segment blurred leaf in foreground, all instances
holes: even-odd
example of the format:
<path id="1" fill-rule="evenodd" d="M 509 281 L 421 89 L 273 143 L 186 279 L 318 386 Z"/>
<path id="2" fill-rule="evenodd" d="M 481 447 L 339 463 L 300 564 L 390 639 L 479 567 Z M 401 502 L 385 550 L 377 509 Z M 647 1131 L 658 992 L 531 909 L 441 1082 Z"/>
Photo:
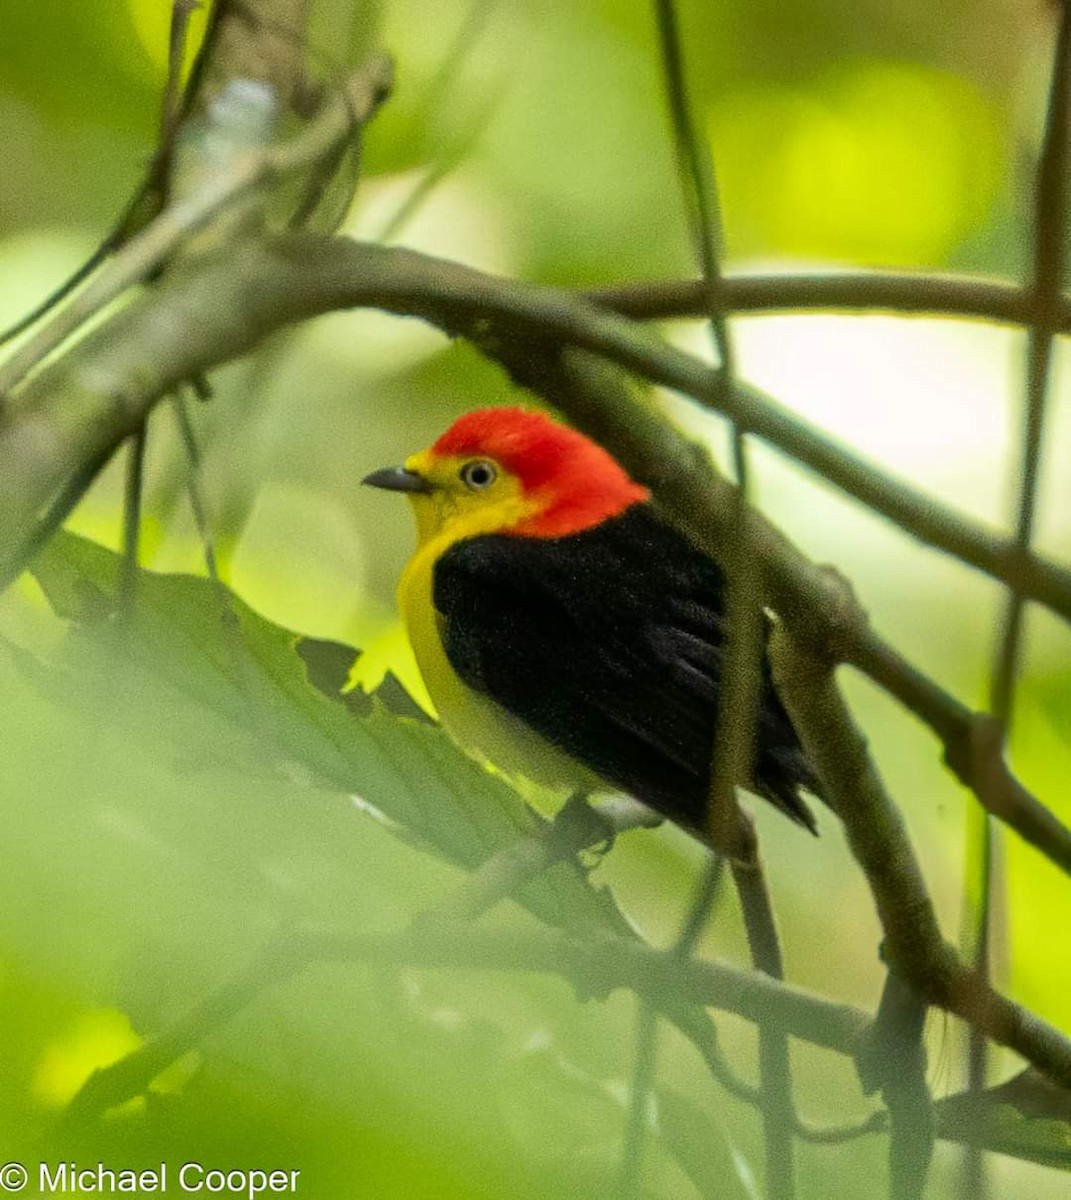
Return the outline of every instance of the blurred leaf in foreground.
<path id="1" fill-rule="evenodd" d="M 119 602 L 121 558 L 91 541 L 63 533 L 38 558 L 33 571 L 56 613 L 74 623 L 59 677 L 51 682 L 78 704 L 100 705 L 110 718 L 143 732 L 158 725 L 163 698 L 175 720 L 170 730 L 179 753 L 200 764 L 214 758 L 357 794 L 388 821 L 395 833 L 469 869 L 524 832 L 537 830 L 540 820 L 512 788 L 465 757 L 440 730 L 427 724 L 396 680 L 390 676 L 370 699 L 347 693 L 329 697 L 358 653 L 336 643 L 317 643 L 263 619 L 226 588 L 206 578 L 138 572 L 132 605 L 124 611 Z M 579 865 L 564 862 L 525 887 L 523 900 L 539 917 L 557 924 L 626 931 L 626 925 L 608 894 L 592 889 Z M 204 744 L 204 711 L 213 716 L 214 745 Z"/>

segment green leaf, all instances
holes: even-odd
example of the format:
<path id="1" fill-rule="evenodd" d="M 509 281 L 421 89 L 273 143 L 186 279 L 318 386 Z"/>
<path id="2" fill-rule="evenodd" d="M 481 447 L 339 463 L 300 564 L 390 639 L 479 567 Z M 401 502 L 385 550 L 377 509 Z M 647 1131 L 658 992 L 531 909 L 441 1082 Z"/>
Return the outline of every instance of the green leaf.
<path id="1" fill-rule="evenodd" d="M 1071 1094 L 1032 1068 L 976 1097 L 966 1093 L 947 1097 L 935 1106 L 940 1136 L 949 1140 L 981 1145 L 988 1150 L 1051 1167 L 1071 1171 Z"/>
<path id="2" fill-rule="evenodd" d="M 227 589 L 206 578 L 138 572 L 133 607 L 125 612 L 118 603 L 121 558 L 94 542 L 66 533 L 57 536 L 35 562 L 34 573 L 56 613 L 74 623 L 60 670 L 46 686 L 75 703 L 102 706 L 110 717 L 145 735 L 158 734 L 162 711 L 168 713 L 168 732 L 183 758 L 194 763 L 221 762 L 251 772 L 271 772 L 355 795 L 388 821 L 394 833 L 461 867 L 472 868 L 523 833 L 536 830 L 542 821 L 507 783 L 476 765 L 424 716 L 392 676 L 372 697 L 339 694 L 338 686 L 358 652 L 340 644 L 310 641 L 261 617 Z M 538 916 L 559 925 L 628 931 L 609 894 L 592 888 L 578 863 L 562 863 L 524 888 L 522 901 Z M 204 716 L 211 716 L 207 743 Z"/>

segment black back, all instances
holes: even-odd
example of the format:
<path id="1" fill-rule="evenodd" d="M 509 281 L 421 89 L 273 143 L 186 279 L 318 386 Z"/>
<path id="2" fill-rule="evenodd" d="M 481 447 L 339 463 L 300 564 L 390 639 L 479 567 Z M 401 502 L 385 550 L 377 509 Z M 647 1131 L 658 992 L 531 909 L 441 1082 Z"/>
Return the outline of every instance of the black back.
<path id="1" fill-rule="evenodd" d="M 607 781 L 688 828 L 703 831 L 726 637 L 725 584 L 721 569 L 657 514 L 652 505 L 644 502 L 586 531 L 553 539 L 494 534 L 459 541 L 444 554 L 434 569 L 434 605 L 440 614 L 446 656 L 459 676 Z M 817 783 L 764 666 L 753 788 L 813 832 L 814 817 L 797 792 L 801 785 L 817 793 Z"/>

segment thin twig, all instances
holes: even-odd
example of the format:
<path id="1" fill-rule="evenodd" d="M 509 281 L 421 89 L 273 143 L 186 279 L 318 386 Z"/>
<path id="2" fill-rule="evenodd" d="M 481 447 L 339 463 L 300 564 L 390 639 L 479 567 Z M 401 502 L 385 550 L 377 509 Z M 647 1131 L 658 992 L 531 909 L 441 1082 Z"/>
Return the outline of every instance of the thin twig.
<path id="1" fill-rule="evenodd" d="M 11 558 L 0 566 L 0 593 L 12 584 L 27 568 L 52 537 L 63 525 L 69 515 L 81 501 L 100 473 L 112 457 L 113 451 L 109 449 L 78 469 L 22 543 L 16 546 Z"/>
<path id="2" fill-rule="evenodd" d="M 725 860 L 719 855 L 712 854 L 705 866 L 696 892 L 673 946 L 673 951 L 684 960 L 692 957 L 710 919 L 720 893 L 724 877 Z"/>
<path id="3" fill-rule="evenodd" d="M 128 443 L 128 456 L 124 491 L 122 553 L 118 594 L 120 611 L 129 619 L 134 607 L 139 561 L 139 547 L 142 519 L 142 507 L 144 483 L 144 467 L 147 439 L 147 423 L 143 423 L 131 436 Z"/>
<path id="4" fill-rule="evenodd" d="M 618 1190 L 623 1198 L 638 1194 L 642 1172 L 648 1116 L 655 1083 L 658 1043 L 658 1015 L 665 1015 L 695 1044 L 715 1078 L 732 1094 L 758 1105 L 758 1093 L 735 1078 L 721 1054 L 713 1022 L 706 1014 L 689 1006 L 655 1005 L 650 998 L 641 998 L 635 1038 L 633 1078 L 618 1175 Z M 698 888 L 670 952 L 683 961 L 690 959 L 708 921 L 719 894 L 724 873 L 724 858 L 713 852 L 703 871 Z"/>
<path id="5" fill-rule="evenodd" d="M 373 238 L 377 242 L 390 242 L 400 234 L 439 185 L 467 160 L 483 135 L 500 100 L 500 91 L 496 90 L 487 97 L 463 134 L 441 150 L 437 158 L 413 185 Z"/>
<path id="6" fill-rule="evenodd" d="M 767 1192 L 771 1198 L 790 1197 L 795 1194 L 794 1143 L 793 1136 L 798 1122 L 792 1096 L 792 1080 L 788 1034 L 772 1025 L 759 1029 L 759 1056 L 765 1150 Z M 750 863 L 733 862 L 732 871 L 743 914 L 753 967 L 779 982 L 784 978 L 783 959 L 771 901 L 758 849 Z"/>
<path id="7" fill-rule="evenodd" d="M 717 895 L 723 871 L 723 854 L 740 858 L 754 853 L 753 828 L 741 813 L 736 796 L 736 782 L 750 777 L 750 762 L 758 698 L 757 689 L 740 686 L 758 674 L 758 646 L 743 612 L 734 615 L 731 596 L 728 617 L 729 660 L 735 669 L 726 669 L 714 744 L 706 826 L 715 854 L 704 873 L 700 888 L 675 943 L 674 952 L 684 960 L 691 956 Z M 667 0 L 656 0 L 655 13 L 664 75 L 684 200 L 699 261 L 707 281 L 716 282 L 719 277 L 720 216 L 710 160 L 701 152 L 692 122 L 674 6 Z M 633 1084 L 619 1172 L 619 1191 L 623 1197 L 634 1197 L 640 1190 L 649 1106 L 655 1083 L 658 1029 L 657 1012 L 649 1002 L 641 999 L 637 1027 Z M 723 313 L 711 307 L 709 317 L 724 386 L 731 389 L 733 376 L 732 347 Z M 740 497 L 746 494 L 747 464 L 742 434 L 734 423 L 733 439 Z M 729 588 L 735 587 L 738 602 L 747 584 L 743 573 L 730 576 Z M 744 500 L 738 506 L 738 534 L 743 534 Z M 740 654 L 750 646 L 752 661 Z M 741 555 L 733 565 L 742 565 L 748 560 Z"/>
<path id="8" fill-rule="evenodd" d="M 200 0 L 173 0 L 169 39 L 168 72 L 161 103 L 160 133 L 157 148 L 146 174 L 146 178 L 128 203 L 123 215 L 113 229 L 81 265 L 40 303 L 11 326 L 0 332 L 0 347 L 37 323 L 72 294 L 125 240 L 134 213 L 140 210 L 148 192 L 159 188 L 169 172 L 170 157 L 179 110 L 178 99 L 189 17 L 200 5 Z"/>
<path id="9" fill-rule="evenodd" d="M 751 778 L 761 681 L 762 632 L 761 593 L 757 562 L 748 547 L 748 468 L 744 432 L 734 419 L 731 429 L 736 486 L 731 542 L 732 552 L 724 558 L 728 577 L 726 665 L 722 676 L 709 791 L 707 826 L 713 847 L 720 853 L 743 862 L 755 854 L 753 827 L 743 816 L 736 798 L 736 785 Z M 720 366 L 718 377 L 723 394 L 731 393 L 735 385 L 734 353 L 725 313 L 715 302 L 722 276 L 721 256 L 724 237 L 714 169 L 707 146 L 697 132 L 688 93 L 677 13 L 673 0 L 655 0 L 654 6 L 664 76 L 683 191 L 694 247 L 708 290 L 707 316 Z"/>
<path id="10" fill-rule="evenodd" d="M 713 1078 L 730 1096 L 760 1111 L 763 1105 L 763 1091 L 740 1078 L 730 1065 L 721 1049 L 714 1024 L 705 1011 L 694 1006 L 669 1002 L 663 998 L 660 1012 L 693 1044 Z M 828 1144 L 850 1140 L 885 1129 L 887 1125 L 886 1113 L 879 1109 L 860 1121 L 855 1121 L 836 1126 L 815 1126 L 795 1117 L 793 1132 L 801 1140 L 822 1144 Z M 673 948 L 680 954 L 681 938 Z M 699 906 L 693 901 L 692 912 Z M 867 1040 L 864 1034 L 860 1040 Z"/>
<path id="11" fill-rule="evenodd" d="M 764 314 L 826 312 L 858 313 L 865 316 L 884 314 L 979 320 L 1018 326 L 1031 324 L 1032 304 L 1020 285 L 997 280 L 921 274 L 857 271 L 727 276 L 720 281 L 717 302 L 726 312 Z M 669 320 L 707 317 L 709 290 L 702 279 L 631 282 L 584 290 L 583 296 L 622 315 L 639 320 Z M 1071 332 L 1071 302 L 1060 296 L 1052 311 L 1057 332 Z"/>
<path id="12" fill-rule="evenodd" d="M 632 1083 L 625 1127 L 622 1136 L 622 1152 L 617 1174 L 617 1187 L 614 1194 L 617 1200 L 633 1200 L 641 1194 L 644 1156 L 650 1120 L 650 1112 L 656 1077 L 658 1042 L 658 1013 L 656 1007 L 645 997 L 637 997 L 637 1025 L 634 1039 L 635 1057 L 632 1074 Z"/>
<path id="13" fill-rule="evenodd" d="M 486 32 L 491 19 L 501 0 L 472 0 L 459 27 L 442 57 L 426 90 L 416 106 L 425 123 L 444 110 L 451 92 L 458 82 L 465 60 Z"/>
<path id="14" fill-rule="evenodd" d="M 1030 554 L 1040 486 L 1042 444 L 1056 333 L 1055 312 L 1063 292 L 1066 226 L 1069 116 L 1071 77 L 1071 5 L 1061 4 L 1054 51 L 1047 116 L 1035 188 L 1033 277 L 1027 290 L 1032 311 L 1028 334 L 1024 417 L 1014 546 L 1019 554 Z M 993 668 L 990 707 L 1003 744 L 1011 728 L 1021 652 L 1025 599 L 1015 580 L 1010 586 Z M 999 891 L 1000 847 L 992 820 L 985 820 L 982 832 L 983 870 L 975 940 L 976 966 L 982 975 L 989 978 L 991 926 L 994 912 L 993 890 Z M 988 1192 L 982 1148 L 972 1143 L 966 1148 L 963 1180 L 964 1194 L 984 1200 Z M 969 1054 L 969 1091 L 978 1096 L 985 1088 L 987 1080 L 987 1048 L 984 1040 L 972 1030 Z"/>
<path id="15" fill-rule="evenodd" d="M 715 1027 L 706 1012 L 693 1006 L 676 1005 L 664 1002 L 660 1013 L 678 1028 L 698 1052 L 712 1077 L 730 1096 L 751 1107 L 761 1111 L 763 1104 L 762 1090 L 747 1083 L 737 1075 L 724 1056 L 717 1039 Z M 887 1130 L 890 1126 L 887 1111 L 877 1109 L 861 1120 L 826 1126 L 813 1125 L 795 1116 L 792 1133 L 801 1140 L 815 1144 L 837 1144 Z"/>
<path id="16" fill-rule="evenodd" d="M 167 75 L 161 101 L 161 111 L 158 141 L 158 152 L 167 156 L 168 163 L 158 165 L 159 174 L 165 178 L 169 174 L 169 161 L 182 110 L 182 75 L 187 46 L 189 21 L 193 13 L 202 7 L 202 0 L 173 0 L 169 31 Z"/>
<path id="17" fill-rule="evenodd" d="M 207 574 L 216 597 L 221 633 L 230 661 L 232 677 L 244 700 L 245 714 L 250 732 L 261 741 L 270 741 L 273 726 L 264 692 L 254 684 L 250 654 L 242 634 L 241 622 L 235 609 L 231 592 L 224 583 L 219 571 L 211 520 L 202 486 L 201 471 L 201 452 L 182 388 L 177 388 L 171 398 L 172 407 L 186 459 L 185 481 L 187 494 L 202 550 Z"/>
<path id="18" fill-rule="evenodd" d="M 181 390 L 176 390 L 172 397 L 172 407 L 177 426 L 187 459 L 186 484 L 191 511 L 202 546 L 206 570 L 218 592 L 223 587 L 218 568 L 210 520 L 201 485 L 201 454 L 187 407 Z"/>
<path id="19" fill-rule="evenodd" d="M 969 813 L 967 829 L 967 848 L 968 858 L 964 874 L 964 883 L 967 929 L 964 945 L 964 954 L 988 980 L 992 977 L 990 954 L 991 926 L 991 907 L 994 889 L 994 854 L 999 853 L 993 816 L 984 811 Z M 979 1138 L 965 1145 L 960 1186 L 961 1200 L 984 1200 L 988 1194 L 988 1181 L 985 1168 L 985 1159 Z M 988 1072 L 988 1041 L 972 1027 L 968 1029 L 967 1062 L 967 1091 L 976 1096 L 985 1089 Z M 976 844 L 978 853 L 978 861 L 973 861 L 969 856 Z"/>
<path id="20" fill-rule="evenodd" d="M 753 965 L 776 979 L 783 978 L 782 957 L 753 825 L 740 810 L 735 787 L 752 776 L 761 688 L 764 621 L 761 606 L 760 560 L 751 552 L 749 532 L 749 477 L 746 438 L 739 422 L 733 420 L 731 430 L 736 483 L 731 550 L 725 561 L 727 573 L 727 644 L 714 743 L 707 826 L 714 848 L 731 858 Z M 678 18 L 674 0 L 654 0 L 660 45 L 679 163 L 694 242 L 708 292 L 708 314 L 719 364 L 722 393 L 730 393 L 735 385 L 734 353 L 725 313 L 716 302 L 722 277 L 721 253 L 724 239 L 714 166 L 705 141 L 697 132 L 688 93 Z M 795 1194 L 793 1130 L 795 1125 L 788 1040 L 783 1030 L 760 1029 L 759 1059 L 768 1193 L 772 1200 L 791 1200 Z"/>
<path id="21" fill-rule="evenodd" d="M 432 192 L 468 155 L 483 132 L 498 101 L 498 88 L 481 105 L 479 111 L 467 130 L 450 145 L 442 149 L 429 169 L 420 177 L 374 237 L 378 242 L 388 242 L 398 235 Z M 464 18 L 417 107 L 421 124 L 428 124 L 442 109 L 443 103 L 459 79 L 466 59 L 486 31 L 491 18 L 499 4 L 499 0 L 472 0 Z"/>
<path id="22" fill-rule="evenodd" d="M 37 323 L 76 291 L 78 287 L 88 279 L 107 258 L 113 249 L 113 241 L 109 237 L 97 247 L 76 269 L 73 273 L 50 292 L 44 299 L 17 321 L 0 332 L 0 347 L 16 338 Z"/>
<path id="23" fill-rule="evenodd" d="M 728 657 L 714 745 L 708 803 L 707 829 L 715 854 L 705 871 L 698 891 L 676 941 L 673 951 L 684 960 L 690 957 L 709 915 L 720 886 L 725 854 L 738 858 L 755 854 L 753 828 L 740 811 L 736 796 L 737 780 L 749 779 L 759 690 L 746 684 L 760 675 L 757 658 L 762 649 L 746 611 L 738 611 L 750 601 L 758 610 L 756 589 L 747 587 L 749 573 L 741 569 L 729 575 Z M 692 122 L 674 6 L 669 0 L 656 0 L 655 9 L 665 81 L 684 198 L 697 255 L 706 279 L 713 284 L 720 278 L 719 244 L 721 240 L 720 218 L 711 162 L 703 152 Z M 633 1083 L 619 1171 L 619 1193 L 628 1198 L 639 1193 L 647 1128 L 647 1116 L 655 1081 L 658 1041 L 658 1014 L 649 1001 L 640 1000 Z M 733 386 L 732 346 L 723 312 L 711 306 L 709 317 L 724 386 Z M 734 424 L 733 444 L 738 484 L 738 539 L 744 539 L 747 463 L 743 436 Z M 733 565 L 744 568 L 749 561 L 743 546 Z"/>

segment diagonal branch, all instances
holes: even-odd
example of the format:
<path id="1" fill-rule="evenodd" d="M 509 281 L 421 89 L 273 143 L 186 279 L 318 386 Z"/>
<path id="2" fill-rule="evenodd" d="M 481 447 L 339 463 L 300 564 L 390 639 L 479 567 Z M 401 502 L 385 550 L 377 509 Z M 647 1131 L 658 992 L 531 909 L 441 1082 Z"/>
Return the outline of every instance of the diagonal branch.
<path id="1" fill-rule="evenodd" d="M 887 794 L 865 743 L 836 687 L 832 667 L 796 645 L 786 627 L 778 625 L 770 642 L 770 657 L 778 689 L 830 799 L 845 826 L 852 852 L 865 873 L 885 936 L 885 956 L 890 968 L 924 1000 L 945 1009 L 1037 1064 L 1037 1055 L 1044 1060 L 1043 1070 L 1062 1085 L 1071 1089 L 1071 1038 L 994 990 L 984 976 L 964 965 L 943 938 L 919 866 L 899 812 Z"/>

